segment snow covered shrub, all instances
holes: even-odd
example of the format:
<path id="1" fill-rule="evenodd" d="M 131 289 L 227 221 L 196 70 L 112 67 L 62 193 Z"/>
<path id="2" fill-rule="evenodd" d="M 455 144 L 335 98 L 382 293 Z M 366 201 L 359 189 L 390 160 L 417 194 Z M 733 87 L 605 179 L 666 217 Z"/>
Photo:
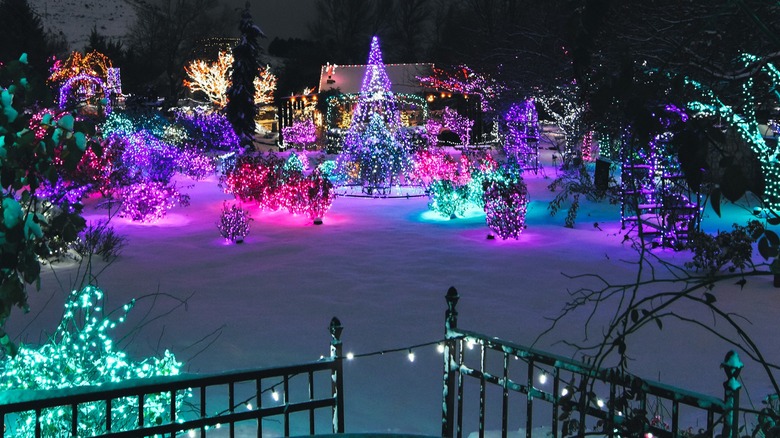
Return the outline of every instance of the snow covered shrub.
<path id="1" fill-rule="evenodd" d="M 106 313 L 102 307 L 104 292 L 93 286 L 88 286 L 79 291 L 73 291 L 66 301 L 64 313 L 56 330 L 42 346 L 20 345 L 15 355 L 6 355 L 0 365 L 0 391 L 23 390 L 38 391 L 100 385 L 106 383 L 160 376 L 173 376 L 179 374 L 182 364 L 167 350 L 162 357 L 149 357 L 136 362 L 116 347 L 110 332 L 119 324 L 123 323 L 134 304 L 134 300 L 113 312 Z M 78 403 L 78 436 L 94 436 L 106 433 L 104 402 Z M 119 432 L 134 426 L 138 418 L 138 397 L 129 397 L 112 400 L 112 432 Z M 171 393 L 163 392 L 145 396 L 143 407 L 145 417 L 149 422 L 146 426 L 170 421 Z M 71 428 L 71 409 L 48 409 L 41 412 L 41 436 L 60 436 Z M 34 411 L 18 413 L 15 424 L 10 424 L 7 432 L 18 437 L 36 436 Z M 186 390 L 176 392 L 176 406 L 180 406 L 188 395 Z"/>
<path id="2" fill-rule="evenodd" d="M 217 227 L 222 237 L 229 241 L 240 244 L 249 233 L 249 223 L 251 219 L 248 212 L 239 206 L 234 204 L 228 207 L 227 202 L 224 202 L 223 209 Z"/>
<path id="3" fill-rule="evenodd" d="M 119 216 L 129 218 L 133 221 L 146 222 L 152 222 L 160 219 L 166 215 L 167 211 L 177 204 L 184 206 L 189 205 L 189 196 L 180 193 L 174 185 L 168 185 L 162 182 L 152 181 L 148 182 L 144 181 L 123 188 L 121 191 L 122 205 Z"/>
<path id="4" fill-rule="evenodd" d="M 731 232 L 718 232 L 715 236 L 701 232 L 695 232 L 686 245 L 693 253 L 693 260 L 684 264 L 688 268 L 703 271 L 708 275 L 714 275 L 726 267 L 730 272 L 741 271 L 752 264 L 753 242 L 757 239 L 753 236 L 760 236 L 766 231 L 760 221 L 752 220 L 745 226 L 734 224 Z"/>
<path id="5" fill-rule="evenodd" d="M 214 173 L 216 169 L 216 159 L 195 149 L 188 147 L 179 151 L 176 160 L 176 169 L 181 173 L 195 180 L 202 180 L 208 177 Z"/>
<path id="6" fill-rule="evenodd" d="M 468 195 L 468 187 L 464 185 L 457 185 L 449 180 L 436 180 L 430 186 L 428 191 L 429 197 L 429 201 L 428 205 L 431 210 L 439 213 L 446 217 L 454 218 L 458 216 L 462 216 L 470 206 Z"/>
<path id="7" fill-rule="evenodd" d="M 94 254 L 99 256 L 105 261 L 111 261 L 117 258 L 120 254 L 127 242 L 127 238 L 116 233 L 113 227 L 109 226 L 106 221 L 101 220 L 95 223 L 89 223 L 79 237 L 72 247 L 81 257 L 87 257 Z"/>
<path id="8" fill-rule="evenodd" d="M 502 239 L 512 238 L 517 239 L 525 227 L 525 220 L 528 201 L 528 194 L 526 185 L 522 179 L 504 179 L 488 182 L 484 191 L 484 206 L 487 225 Z"/>

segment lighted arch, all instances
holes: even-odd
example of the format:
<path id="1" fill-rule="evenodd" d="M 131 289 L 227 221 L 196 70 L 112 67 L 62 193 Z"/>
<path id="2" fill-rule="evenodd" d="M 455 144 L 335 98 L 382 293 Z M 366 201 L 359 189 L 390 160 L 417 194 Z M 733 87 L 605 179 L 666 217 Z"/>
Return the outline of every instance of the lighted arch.
<path id="1" fill-rule="evenodd" d="M 69 78 L 61 85 L 59 93 L 59 106 L 61 109 L 65 108 L 69 97 L 73 95 L 74 87 L 82 85 L 86 82 L 93 86 L 99 87 L 99 91 L 88 93 L 87 99 L 92 98 L 99 93 L 108 98 L 111 91 L 106 92 L 107 88 L 106 83 L 100 78 L 89 74 L 83 73 Z M 110 99 L 106 99 L 105 113 L 110 113 Z"/>

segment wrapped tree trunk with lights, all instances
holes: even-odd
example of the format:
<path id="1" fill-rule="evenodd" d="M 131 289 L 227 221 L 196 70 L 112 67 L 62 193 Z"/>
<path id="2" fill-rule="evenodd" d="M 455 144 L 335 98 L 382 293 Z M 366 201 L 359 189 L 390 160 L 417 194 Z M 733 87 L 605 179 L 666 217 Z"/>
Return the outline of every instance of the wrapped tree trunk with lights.
<path id="1" fill-rule="evenodd" d="M 258 43 L 258 37 L 266 37 L 260 28 L 254 24 L 250 12 L 250 3 L 246 2 L 240 23 L 241 36 L 239 44 L 233 50 L 234 60 L 231 69 L 231 85 L 227 91 L 227 104 L 225 108 L 225 112 L 239 138 L 241 146 L 247 149 L 252 148 L 255 129 L 255 118 L 257 114 L 254 97 L 255 91 L 254 83 L 261 65 L 259 61 L 260 47 Z"/>
<path id="2" fill-rule="evenodd" d="M 742 85 L 743 102 L 741 106 L 742 114 L 736 112 L 733 105 L 726 104 L 710 89 L 698 82 L 690 79 L 686 79 L 686 84 L 690 85 L 701 94 L 701 99 L 687 103 L 687 107 L 696 116 L 717 116 L 721 122 L 733 128 L 748 145 L 760 162 L 761 170 L 765 183 L 764 191 L 762 198 L 766 208 L 780 213 L 780 146 L 777 141 L 768 141 L 762 134 L 756 114 L 755 78 L 750 77 Z M 747 69 L 754 65 L 760 65 L 760 72 L 765 74 L 772 86 L 770 90 L 776 90 L 780 83 L 780 70 L 771 62 L 766 62 L 753 55 L 746 54 L 741 57 Z M 738 186 L 731 196 L 737 198 L 743 194 L 746 188 Z M 723 192 L 724 196 L 729 197 L 727 192 Z M 720 191 L 715 195 L 720 197 Z"/>

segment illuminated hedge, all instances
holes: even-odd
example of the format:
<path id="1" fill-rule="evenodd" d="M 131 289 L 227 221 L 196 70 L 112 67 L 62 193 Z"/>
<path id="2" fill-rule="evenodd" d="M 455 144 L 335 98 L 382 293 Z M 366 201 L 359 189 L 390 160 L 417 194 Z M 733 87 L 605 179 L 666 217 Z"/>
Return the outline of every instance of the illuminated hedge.
<path id="1" fill-rule="evenodd" d="M 468 194 L 468 187 L 464 185 L 458 185 L 449 180 L 436 180 L 429 186 L 429 209 L 451 218 L 462 216 L 471 205 Z"/>
<path id="2" fill-rule="evenodd" d="M 503 180 L 494 180 L 486 184 L 483 196 L 487 225 L 502 239 L 512 238 L 516 240 L 525 228 L 525 220 L 528 201 L 528 194 L 526 185 L 521 179 L 515 180 L 505 179 Z"/>
<path id="3" fill-rule="evenodd" d="M 292 214 L 306 214 L 309 218 L 318 223 L 331 206 L 335 196 L 333 184 L 321 169 L 317 168 L 307 175 L 303 172 L 308 166 L 308 160 L 304 154 L 291 154 L 287 161 L 273 155 L 263 157 L 247 155 L 240 157 L 232 167 L 228 168 L 220 183 L 226 193 L 231 193 L 238 199 L 245 202 L 257 202 L 259 207 L 273 211 L 283 208 Z"/>
<path id="4" fill-rule="evenodd" d="M 172 353 L 165 351 L 162 357 L 150 357 L 136 362 L 118 349 L 110 333 L 117 325 L 123 323 L 134 304 L 134 300 L 115 312 L 105 313 L 102 307 L 104 292 L 93 286 L 88 286 L 80 291 L 73 291 L 66 301 L 64 313 L 56 330 L 42 346 L 20 345 L 15 356 L 5 356 L 0 368 L 0 390 L 48 390 L 100 385 L 106 383 L 160 376 L 171 376 L 179 374 L 181 366 Z M 105 403 L 101 402 L 78 403 L 77 436 L 93 436 L 106 433 L 105 424 Z M 112 432 L 119 432 L 136 426 L 138 416 L 138 397 L 129 397 L 112 400 Z M 149 425 L 170 422 L 171 393 L 148 394 L 144 399 L 144 417 Z M 71 428 L 71 409 L 45 409 L 41 413 L 41 435 L 49 437 L 60 436 Z M 15 436 L 35 436 L 35 412 L 27 411 L 18 414 L 15 424 L 10 424 L 7 432 Z M 179 390 L 176 395 L 176 406 L 181 406 L 188 392 Z"/>
<path id="5" fill-rule="evenodd" d="M 145 181 L 125 187 L 121 190 L 122 205 L 120 212 L 120 217 L 128 218 L 134 221 L 145 222 L 153 222 L 164 217 L 168 210 L 172 208 L 177 204 L 185 206 L 189 205 L 189 196 L 180 193 L 174 185 L 167 185 L 166 183 L 155 181 Z"/>

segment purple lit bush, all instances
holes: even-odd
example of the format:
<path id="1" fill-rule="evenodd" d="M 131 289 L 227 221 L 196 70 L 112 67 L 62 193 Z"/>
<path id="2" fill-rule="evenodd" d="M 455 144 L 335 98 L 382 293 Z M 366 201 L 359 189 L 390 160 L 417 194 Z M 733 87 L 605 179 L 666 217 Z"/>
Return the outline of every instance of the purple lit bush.
<path id="1" fill-rule="evenodd" d="M 122 165 L 130 169 L 131 178 L 136 181 L 147 181 L 166 182 L 170 180 L 175 172 L 177 153 L 176 149 L 167 144 L 155 136 L 150 131 L 142 130 L 126 136 L 127 142 L 121 157 Z"/>
<path id="2" fill-rule="evenodd" d="M 249 217 L 249 213 L 241 207 L 234 204 L 228 207 L 227 203 L 223 203 L 223 209 L 217 226 L 222 237 L 229 241 L 236 243 L 241 243 L 250 232 L 249 223 L 252 219 Z"/>
<path id="3" fill-rule="evenodd" d="M 316 128 L 313 121 L 310 118 L 302 121 L 296 121 L 290 126 L 282 129 L 282 137 L 285 143 L 295 147 L 305 147 L 316 142 Z"/>
<path id="4" fill-rule="evenodd" d="M 485 207 L 486 221 L 491 230 L 504 240 L 510 238 L 517 239 L 525 227 L 525 220 L 528 201 L 527 187 L 521 178 L 517 180 L 494 180 L 487 183 L 483 196 Z"/>
<path id="5" fill-rule="evenodd" d="M 229 121 L 223 114 L 217 113 L 209 113 L 198 111 L 189 113 L 177 112 L 175 118 L 176 123 L 184 128 L 187 134 L 187 138 L 186 143 L 197 150 L 202 151 L 237 151 L 239 148 L 239 141 Z"/>
<path id="6" fill-rule="evenodd" d="M 189 205 L 189 196 L 180 193 L 174 185 L 167 185 L 166 183 L 155 181 L 145 181 L 121 188 L 121 193 L 122 205 L 119 216 L 131 219 L 132 221 L 147 222 L 152 222 L 164 217 L 168 210 L 178 204 L 184 206 Z"/>
<path id="7" fill-rule="evenodd" d="M 513 104 L 504 117 L 506 132 L 506 140 L 504 146 L 504 150 L 509 161 L 517 163 L 522 161 L 523 154 L 527 154 L 534 151 L 539 137 L 539 131 L 538 116 L 533 99 L 529 99 L 520 104 Z"/>

